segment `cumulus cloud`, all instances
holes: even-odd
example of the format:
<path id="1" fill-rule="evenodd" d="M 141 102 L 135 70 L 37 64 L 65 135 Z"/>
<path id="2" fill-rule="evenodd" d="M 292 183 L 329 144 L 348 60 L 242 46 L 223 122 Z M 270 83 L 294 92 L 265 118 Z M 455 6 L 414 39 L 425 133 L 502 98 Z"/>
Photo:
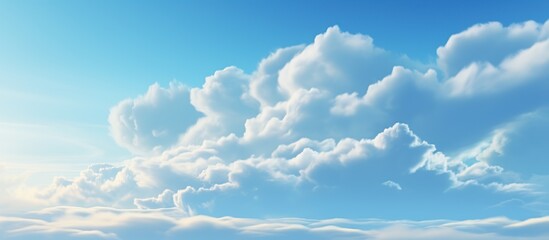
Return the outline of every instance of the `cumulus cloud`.
<path id="1" fill-rule="evenodd" d="M 71 204 L 78 203 L 82 206 L 109 205 L 118 206 L 124 202 L 133 201 L 132 195 L 126 191 L 135 188 L 134 185 L 127 186 L 135 183 L 129 181 L 131 173 L 125 167 L 118 167 L 108 164 L 96 164 L 89 167 L 81 172 L 79 176 L 73 179 L 69 179 L 62 177 L 57 177 L 49 187 L 37 194 L 37 198 L 43 200 L 50 202 L 50 204 Z"/>
<path id="2" fill-rule="evenodd" d="M 546 123 L 549 119 L 549 109 L 546 107 L 519 116 L 511 122 L 503 126 L 500 131 L 501 140 L 491 141 L 487 149 L 494 149 L 496 153 L 489 156 L 498 156 L 491 162 L 496 162 L 503 167 L 507 169 L 511 169 L 523 174 L 526 178 L 535 175 L 549 175 L 549 170 L 544 167 L 544 161 L 547 151 L 546 147 L 549 142 L 549 127 Z"/>
<path id="3" fill-rule="evenodd" d="M 498 23 L 479 24 L 450 37 L 446 45 L 438 49 L 438 65 L 428 70 L 422 64 L 375 46 L 370 36 L 343 32 L 336 26 L 317 36 L 311 44 L 279 49 L 263 60 L 255 72 L 248 74 L 235 67 L 227 67 L 206 78 L 204 85 L 190 90 L 174 82 L 167 89 L 153 84 L 146 94 L 135 99 L 124 100 L 112 109 L 109 119 L 113 136 L 118 143 L 137 153 L 149 156 L 132 158 L 118 165 L 94 164 L 74 179 L 58 178 L 50 187 L 36 194 L 36 198 L 50 203 L 83 206 L 109 206 L 141 209 L 128 211 L 91 208 L 69 216 L 76 219 L 83 215 L 119 218 L 123 232 L 116 232 L 117 227 L 90 227 L 55 225 L 62 218 L 43 221 L 38 217 L 30 222 L 40 225 L 6 232 L 11 237 L 50 232 L 73 237 L 77 234 L 97 237 L 125 239 L 139 233 L 137 225 L 150 221 L 158 224 L 159 232 L 150 232 L 150 238 L 191 237 L 198 233 L 224 234 L 225 238 L 280 238 L 288 233 L 306 239 L 399 238 L 413 236 L 420 238 L 510 238 L 523 232 L 511 230 L 519 222 L 507 219 L 484 219 L 481 228 L 473 228 L 468 221 L 416 222 L 393 223 L 374 230 L 365 223 L 325 225 L 304 220 L 270 222 L 256 219 L 268 216 L 294 216 L 316 218 L 346 217 L 433 218 L 482 218 L 506 214 L 510 217 L 524 218 L 541 209 L 533 204 L 543 202 L 548 191 L 542 177 L 525 176 L 513 171 L 507 148 L 519 134 L 523 121 L 544 123 L 543 110 L 549 103 L 545 96 L 549 88 L 544 70 L 549 62 L 545 56 L 548 50 L 547 23 L 526 22 L 505 27 Z M 246 217 L 250 219 L 204 217 L 199 214 Z M 132 221 L 146 212 L 150 218 Z M 506 204 L 513 199 L 520 199 L 520 204 Z M 59 231 L 47 230 L 54 225 Z"/>
<path id="4" fill-rule="evenodd" d="M 549 25 L 549 21 L 542 25 L 532 21 L 528 21 L 520 24 L 515 24 L 505 27 L 497 22 L 476 25 L 460 33 L 451 36 L 445 46 L 437 48 L 438 64 L 450 78 L 447 83 L 451 95 L 456 96 L 477 94 L 483 92 L 495 92 L 505 90 L 513 86 L 529 81 L 541 80 L 544 75 L 543 71 L 549 63 L 543 56 L 548 52 L 548 41 L 545 30 Z"/>
<path id="5" fill-rule="evenodd" d="M 326 217 L 342 214 L 359 216 L 366 213 L 372 216 L 382 216 L 389 213 L 380 210 L 388 204 L 396 206 L 391 213 L 395 217 L 411 217 L 418 212 L 406 210 L 419 202 L 435 202 L 443 200 L 449 204 L 456 201 L 455 196 L 473 201 L 490 196 L 491 205 L 513 196 L 506 192 L 528 192 L 528 185 L 498 178 L 504 169 L 477 160 L 477 164 L 469 166 L 461 162 L 454 162 L 430 144 L 422 140 L 410 130 L 406 124 L 397 123 L 371 139 L 356 139 L 348 138 L 337 141 L 331 138 L 320 141 L 304 138 L 286 145 L 280 145 L 268 155 L 259 156 L 249 155 L 244 158 L 232 158 L 228 155 L 217 154 L 228 146 L 232 149 L 246 148 L 246 142 L 238 143 L 236 138 L 186 149 L 173 149 L 160 156 L 149 159 L 134 159 L 119 167 L 105 164 L 92 166 L 74 179 L 59 179 L 36 197 L 59 204 L 101 206 L 136 207 L 146 209 L 177 207 L 188 214 L 238 215 L 255 217 L 273 214 L 291 214 L 295 212 L 311 217 Z M 482 208 L 482 204 L 471 204 L 461 211 L 476 214 L 474 209 Z M 467 187 L 480 192 L 472 196 L 462 194 L 460 189 Z M 337 208 L 341 204 L 354 207 L 343 209 Z M 408 204 L 399 203 L 401 198 L 407 198 Z M 449 205 L 438 205 L 442 210 Z M 504 192 L 496 195 L 490 191 Z M 319 212 L 319 207 L 328 209 Z M 433 212 L 434 217 L 443 217 Z M 401 190 L 394 193 L 391 188 Z"/>
<path id="6" fill-rule="evenodd" d="M 504 27 L 497 23 L 478 25 L 450 37 L 447 44 L 438 50 L 440 69 L 446 69 L 450 66 L 456 69 L 440 76 L 437 69 L 427 69 L 419 63 L 375 46 L 371 37 L 365 35 L 343 32 L 336 26 L 317 36 L 312 44 L 304 46 L 296 46 L 278 50 L 262 61 L 251 76 L 234 67 L 226 68 L 207 78 L 203 87 L 191 89 L 192 114 L 198 111 L 206 116 L 199 119 L 189 118 L 192 126 L 187 132 L 175 131 L 180 133 L 180 145 L 200 144 L 205 140 L 212 140 L 232 134 L 243 137 L 250 142 L 261 142 L 269 151 L 279 145 L 305 137 L 320 140 L 328 138 L 336 138 L 372 136 L 395 122 L 405 122 L 412 126 L 425 137 L 444 147 L 464 147 L 467 143 L 485 137 L 496 125 L 504 123 L 519 114 L 534 110 L 545 103 L 542 96 L 549 87 L 541 79 L 546 63 L 541 55 L 545 50 L 546 40 L 544 33 L 547 26 L 531 22 Z M 463 51 L 470 48 L 486 49 L 479 46 L 492 40 L 504 41 L 501 48 L 505 51 Z M 529 97 L 519 105 L 511 100 L 527 93 Z M 472 128 L 471 134 L 465 135 L 460 133 Z M 490 93 L 500 93 L 487 98 L 483 96 Z M 507 106 L 507 111 L 501 111 L 501 105 Z M 450 123 L 454 124 L 451 129 L 446 126 Z"/>
<path id="7" fill-rule="evenodd" d="M 348 118 L 357 119 L 367 119 L 360 130 L 367 131 L 368 127 L 379 130 L 380 125 L 398 121 L 407 123 L 425 138 L 429 139 L 445 149 L 461 148 L 490 134 L 494 129 L 518 116 L 538 109 L 547 105 L 545 94 L 549 89 L 543 69 L 547 68 L 547 58 L 541 56 L 546 52 L 547 40 L 544 33 L 548 23 L 540 24 L 533 22 L 528 22 L 504 27 L 499 22 L 475 26 L 463 32 L 453 35 L 446 45 L 438 49 L 439 63 L 438 68 L 426 70 L 419 68 L 395 65 L 392 71 L 363 88 L 357 83 L 354 89 L 339 93 L 330 107 L 332 114 L 347 117 L 338 120 L 357 132 L 352 123 L 345 122 Z M 495 45 L 491 42 L 503 42 Z"/>
<path id="8" fill-rule="evenodd" d="M 127 99 L 121 102 L 112 108 L 109 115 L 109 121 L 111 128 L 111 134 L 117 143 L 133 152 L 142 154 L 155 150 L 158 152 L 176 143 L 180 135 L 193 125 L 200 115 L 191 104 L 189 96 L 190 94 L 189 89 L 178 83 L 172 81 L 168 88 L 163 88 L 156 84 L 151 85 L 145 95 L 132 99 Z"/>
<path id="9" fill-rule="evenodd" d="M 431 109 L 435 101 L 438 100 L 436 95 L 439 87 L 437 80 L 437 73 L 433 70 L 429 70 L 424 73 L 413 71 L 399 66 L 393 68 L 391 73 L 379 81 L 369 85 L 364 96 L 359 98 L 356 92 L 350 93 L 344 93 L 336 97 L 334 106 L 331 109 L 332 113 L 340 115 L 355 115 L 360 106 L 370 114 L 375 114 L 381 112 L 386 112 L 378 117 L 385 117 L 382 115 L 392 115 L 395 119 L 408 116 L 412 116 Z M 407 102 L 410 98 L 414 98 L 414 103 Z"/>
<path id="10" fill-rule="evenodd" d="M 250 87 L 250 76 L 246 74 L 241 70 L 235 67 L 228 67 L 222 70 L 217 71 L 211 76 L 207 77 L 202 88 L 193 88 L 191 91 L 191 104 L 198 110 L 206 115 L 190 128 L 188 132 L 181 136 L 181 144 L 199 144 L 206 140 L 216 139 L 231 134 L 236 134 L 241 135 L 244 130 L 244 121 L 249 118 L 256 115 L 259 110 L 259 102 L 251 96 Z"/>
<path id="11" fill-rule="evenodd" d="M 500 191 L 527 191 L 529 186 L 516 179 L 502 179 L 504 168 L 486 162 L 495 154 L 501 154 L 506 139 L 503 134 L 496 134 L 488 145 L 483 144 L 453 157 L 437 150 L 433 145 L 423 141 L 404 124 L 397 124 L 387 129 L 382 129 L 400 120 L 419 126 L 420 131 L 425 131 L 421 122 L 437 121 L 439 125 L 433 124 L 434 129 L 443 133 L 448 123 L 437 117 L 453 110 L 463 115 L 473 104 L 472 100 L 457 106 L 454 99 L 445 95 L 446 87 L 455 78 L 441 79 L 434 70 L 413 70 L 418 64 L 375 46 L 369 36 L 341 32 L 337 26 L 316 37 L 312 44 L 280 49 L 261 62 L 257 71 L 250 76 L 235 67 L 228 67 L 208 77 L 202 87 L 189 90 L 174 83 L 167 90 L 153 84 L 145 96 L 120 103 L 110 114 L 114 129 L 120 129 L 119 124 L 133 120 L 133 130 L 139 130 L 140 122 L 145 122 L 147 115 L 139 115 L 138 109 L 150 106 L 170 112 L 172 108 L 163 108 L 159 99 L 165 99 L 167 107 L 173 105 L 169 96 L 179 96 L 186 99 L 184 112 L 202 113 L 203 117 L 187 117 L 187 124 L 178 123 L 182 130 L 174 131 L 169 146 L 178 138 L 178 144 L 155 157 L 129 160 L 123 167 L 108 166 L 103 168 L 93 167 L 76 179 L 56 182 L 48 192 L 40 195 L 55 202 L 71 202 L 95 199 L 91 204 L 108 204 L 113 196 L 122 207 L 131 202 L 142 208 L 173 206 L 170 201 L 184 209 L 220 209 L 222 205 L 240 201 L 239 192 L 247 194 L 265 206 L 271 196 L 261 196 L 261 189 L 281 191 L 290 196 L 281 186 L 291 185 L 297 193 L 312 190 L 321 196 L 332 188 L 341 195 L 353 194 L 359 186 L 366 192 L 377 192 L 381 183 L 404 192 L 413 190 L 412 182 L 439 182 L 439 187 L 431 189 L 441 192 L 453 187 L 478 186 Z M 509 42 L 525 34 L 525 51 L 544 39 L 537 37 L 528 43 L 529 34 L 540 34 L 540 25 L 532 22 L 504 28 L 497 24 L 479 25 L 451 37 L 446 45 L 438 50 L 441 67 L 449 73 L 448 66 L 456 66 L 470 58 L 456 56 L 459 50 L 491 35 L 491 31 L 509 31 L 514 33 Z M 134 111 L 130 117 L 115 118 L 124 108 Z M 513 56 L 501 59 L 501 64 L 527 53 L 520 52 Z M 229 194 L 226 202 L 217 199 L 216 194 Z M 133 139 L 151 139 L 154 135 L 138 135 Z M 524 59 L 528 60 L 535 57 L 527 55 Z M 495 61 L 496 57 L 482 58 Z M 420 176 L 416 181 L 409 176 Z M 466 70 L 469 64 L 458 68 Z"/>
<path id="12" fill-rule="evenodd" d="M 467 96 L 477 94 L 481 92 L 486 92 L 490 93 L 505 90 L 515 85 L 520 85 L 529 81 L 544 80 L 545 75 L 543 71 L 548 67 L 549 61 L 544 56 L 549 53 L 549 40 L 545 40 L 535 43 L 527 48 L 522 50 L 515 55 L 510 56 L 504 60 L 497 66 L 487 62 L 474 62 L 461 70 L 453 77 L 449 79 L 447 85 L 450 96 Z M 545 87 L 547 84 L 543 84 Z"/>

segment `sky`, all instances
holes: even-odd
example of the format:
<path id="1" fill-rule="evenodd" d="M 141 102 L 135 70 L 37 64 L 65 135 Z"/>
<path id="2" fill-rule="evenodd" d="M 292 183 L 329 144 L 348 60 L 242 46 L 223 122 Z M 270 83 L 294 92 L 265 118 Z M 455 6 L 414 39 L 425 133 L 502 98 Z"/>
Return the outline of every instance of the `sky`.
<path id="1" fill-rule="evenodd" d="M 412 236 L 422 239 L 549 239 L 549 96 L 549 18 L 547 1 L 270 1 L 40 1 L 0 1 L 0 209 L 0 239 L 172 239 L 274 239 L 399 239 Z"/>

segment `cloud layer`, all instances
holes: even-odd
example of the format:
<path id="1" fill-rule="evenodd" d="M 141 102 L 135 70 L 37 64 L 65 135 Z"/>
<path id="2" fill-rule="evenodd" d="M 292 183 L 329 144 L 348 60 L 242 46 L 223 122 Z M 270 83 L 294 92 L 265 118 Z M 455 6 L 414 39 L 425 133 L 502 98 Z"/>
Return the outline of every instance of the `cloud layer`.
<path id="1" fill-rule="evenodd" d="M 91 208 L 57 207 L 34 212 L 18 217 L 0 217 L 0 235 L 9 240 L 22 239 L 114 239 L 118 240 L 133 239 L 315 239 L 441 239 L 515 239 L 519 236 L 523 239 L 546 239 L 549 235 L 549 218 L 535 218 L 518 221 L 502 217 L 461 221 L 438 220 L 426 221 L 388 221 L 377 219 L 352 220 L 348 219 L 335 219 L 317 220 L 298 218 L 284 218 L 254 219 L 246 218 L 197 216 L 187 217 L 177 209 L 149 210 L 124 210 L 108 208 Z"/>

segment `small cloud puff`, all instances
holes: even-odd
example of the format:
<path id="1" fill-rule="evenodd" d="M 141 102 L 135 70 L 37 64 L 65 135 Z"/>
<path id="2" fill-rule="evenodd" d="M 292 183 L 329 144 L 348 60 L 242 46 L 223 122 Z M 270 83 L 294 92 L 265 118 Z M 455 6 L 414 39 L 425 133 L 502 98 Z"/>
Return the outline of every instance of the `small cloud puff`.
<path id="1" fill-rule="evenodd" d="M 401 189 L 402 191 L 402 187 L 397 183 L 390 180 L 386 181 L 381 184 L 388 187 L 388 188 L 392 188 L 400 191 Z"/>

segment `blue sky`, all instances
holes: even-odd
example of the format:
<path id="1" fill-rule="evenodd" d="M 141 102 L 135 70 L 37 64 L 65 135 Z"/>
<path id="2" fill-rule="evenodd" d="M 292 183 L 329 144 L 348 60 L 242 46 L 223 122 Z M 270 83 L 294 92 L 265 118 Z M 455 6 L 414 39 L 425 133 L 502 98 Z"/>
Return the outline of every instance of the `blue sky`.
<path id="1" fill-rule="evenodd" d="M 269 238 L 342 239 L 399 239 L 412 233 L 420 239 L 455 237 L 459 239 L 542 239 L 549 236 L 549 169 L 548 160 L 549 76 L 545 70 L 549 65 L 549 3 L 545 1 L 348 1 L 164 1 L 160 3 L 145 1 L 22 1 L 0 1 L 0 196 L 0 236 L 9 239 L 30 239 L 45 235 L 59 239 L 89 238 L 94 239 L 166 239 L 186 237 L 245 239 Z M 157 226 L 160 231 L 150 231 L 141 224 Z M 100 224 L 105 219 L 117 219 L 108 225 Z"/>
<path id="2" fill-rule="evenodd" d="M 82 133 L 72 137 L 83 138 L 92 145 L 100 145 L 105 142 L 112 143 L 106 132 L 108 110 L 120 100 L 142 94 L 150 84 L 157 82 L 164 86 L 174 79 L 191 87 L 200 86 L 205 77 L 224 67 L 233 65 L 252 73 L 260 60 L 278 48 L 311 42 L 313 36 L 336 24 L 346 31 L 373 36 L 376 45 L 393 52 L 406 55 L 425 63 L 436 62 L 436 48 L 444 44 L 449 36 L 477 23 L 498 21 L 505 25 L 528 20 L 545 22 L 547 4 L 543 1 L 533 1 L 526 5 L 517 4 L 512 1 L 454 2 L 427 1 L 417 2 L 398 1 L 351 3 L 292 1 L 261 2 L 241 1 L 226 3 L 203 1 L 167 1 L 160 3 L 140 1 L 129 4 L 125 2 L 59 1 L 52 3 L 36 1 L 6 1 L 1 4 L 0 35 L 2 100 L 0 104 L 2 122 L 47 125 L 75 125 Z M 120 160 L 129 156 L 116 148 L 102 145 L 106 155 L 90 161 Z"/>

